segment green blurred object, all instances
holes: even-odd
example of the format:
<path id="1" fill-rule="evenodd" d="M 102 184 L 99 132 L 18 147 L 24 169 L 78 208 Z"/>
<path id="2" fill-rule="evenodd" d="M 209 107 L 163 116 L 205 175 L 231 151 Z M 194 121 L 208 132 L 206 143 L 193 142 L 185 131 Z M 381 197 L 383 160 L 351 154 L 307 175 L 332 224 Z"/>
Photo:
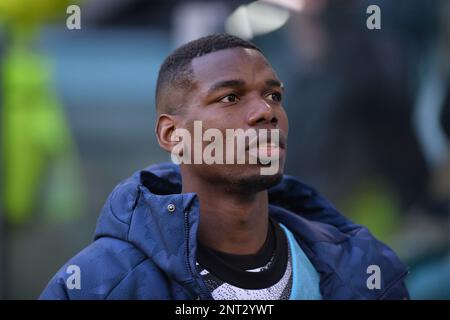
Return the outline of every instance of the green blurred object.
<path id="1" fill-rule="evenodd" d="M 63 111 L 52 85 L 52 69 L 48 60 L 43 55 L 33 51 L 28 37 L 19 32 L 13 35 L 4 60 L 3 86 L 2 131 L 4 186 L 3 198 L 8 221 L 13 224 L 23 223 L 38 207 L 54 217 L 65 219 L 80 211 L 83 201 L 79 172 L 74 151 L 74 146 Z M 44 187 L 46 181 L 50 186 L 47 191 Z M 42 198 L 43 202 L 38 204 L 37 198 Z M 53 178 L 49 182 L 48 177 Z"/>
<path id="2" fill-rule="evenodd" d="M 379 239 L 389 244 L 392 244 L 392 236 L 395 232 L 398 226 L 399 208 L 397 197 L 391 188 L 385 182 L 378 178 L 371 178 L 363 182 L 356 190 L 346 202 L 344 211 L 357 223 L 366 226 Z"/>
<path id="3" fill-rule="evenodd" d="M 2 21 L 16 29 L 26 29 L 31 30 L 45 22 L 61 17 L 65 16 L 67 6 L 71 4 L 77 4 L 81 1 L 57 0 L 0 0 L 0 21 Z"/>

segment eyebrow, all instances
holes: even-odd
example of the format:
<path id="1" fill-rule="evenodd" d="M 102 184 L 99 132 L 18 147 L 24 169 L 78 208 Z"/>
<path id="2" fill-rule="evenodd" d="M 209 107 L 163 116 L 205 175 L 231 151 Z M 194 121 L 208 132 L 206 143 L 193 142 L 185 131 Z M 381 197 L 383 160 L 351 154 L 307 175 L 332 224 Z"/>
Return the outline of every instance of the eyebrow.
<path id="1" fill-rule="evenodd" d="M 217 91 L 226 88 L 235 88 L 245 86 L 245 81 L 237 79 L 235 80 L 230 80 L 220 81 L 214 84 L 209 88 L 208 93 L 209 94 L 214 93 L 212 92 Z"/>
<path id="2" fill-rule="evenodd" d="M 242 87 L 246 85 L 245 81 L 238 79 L 234 79 L 232 80 L 228 80 L 220 81 L 212 85 L 208 90 L 208 94 L 210 94 L 214 92 L 215 91 L 227 88 L 233 88 Z M 278 80 L 274 79 L 268 79 L 270 80 L 266 80 L 266 85 L 269 87 L 277 87 L 281 89 L 285 89 L 283 83 Z"/>
<path id="3" fill-rule="evenodd" d="M 270 87 L 279 87 L 280 89 L 284 89 L 284 86 L 282 82 L 278 80 L 274 79 L 270 79 L 266 81 L 266 85 Z"/>

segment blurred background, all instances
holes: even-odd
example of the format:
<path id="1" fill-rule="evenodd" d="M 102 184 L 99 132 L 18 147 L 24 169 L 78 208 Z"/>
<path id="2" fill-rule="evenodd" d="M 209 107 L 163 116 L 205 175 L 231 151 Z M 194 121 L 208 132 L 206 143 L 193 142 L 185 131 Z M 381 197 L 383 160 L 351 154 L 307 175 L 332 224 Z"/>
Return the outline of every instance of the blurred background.
<path id="1" fill-rule="evenodd" d="M 155 120 L 154 91 L 159 66 L 171 50 L 188 41 L 215 32 L 228 32 L 251 40 L 261 48 L 286 86 L 285 105 L 290 121 L 290 144 L 286 172 L 314 186 L 350 218 L 369 227 L 375 235 L 394 249 L 411 270 L 407 284 L 413 299 L 450 299 L 449 211 L 450 179 L 450 1 L 428 0 L 277 0 L 255 1 L 223 0 L 196 1 L 140 0 L 0 0 L 0 299 L 36 299 L 56 271 L 71 257 L 91 242 L 99 211 L 114 186 L 137 170 L 169 158 L 158 146 L 153 132 Z M 369 5 L 380 7 L 381 29 L 370 30 L 367 25 Z M 74 4 L 80 7 L 81 29 L 70 29 L 77 22 L 68 7 Z"/>

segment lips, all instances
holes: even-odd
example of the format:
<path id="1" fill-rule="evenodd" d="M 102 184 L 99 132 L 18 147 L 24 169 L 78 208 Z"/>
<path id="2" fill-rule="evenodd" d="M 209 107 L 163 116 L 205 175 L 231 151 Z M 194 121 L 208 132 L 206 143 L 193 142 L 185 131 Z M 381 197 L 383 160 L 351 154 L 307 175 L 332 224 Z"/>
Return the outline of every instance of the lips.
<path id="1" fill-rule="evenodd" d="M 276 143 L 271 141 L 271 135 L 267 135 L 267 141 L 259 141 L 259 137 L 258 139 L 259 134 L 254 138 L 247 144 L 246 145 L 245 150 L 248 151 L 251 149 L 257 149 L 259 144 L 260 149 L 261 147 L 265 147 L 276 148 L 285 149 L 286 142 L 286 138 L 280 133 L 279 132 L 278 146 Z"/>
<path id="2" fill-rule="evenodd" d="M 278 146 L 274 143 L 263 143 L 256 147 L 251 147 L 248 151 L 250 156 L 255 158 L 259 160 L 263 163 L 268 163 L 275 160 L 279 160 L 280 152 L 280 146 Z"/>
<path id="3" fill-rule="evenodd" d="M 272 142 L 271 135 L 267 136 L 267 142 L 266 139 L 261 140 L 256 137 L 249 142 L 246 148 L 248 152 L 250 158 L 252 158 L 261 164 L 265 165 L 275 161 L 279 161 L 281 155 L 284 151 L 285 143 L 286 139 L 278 131 L 278 139 Z"/>

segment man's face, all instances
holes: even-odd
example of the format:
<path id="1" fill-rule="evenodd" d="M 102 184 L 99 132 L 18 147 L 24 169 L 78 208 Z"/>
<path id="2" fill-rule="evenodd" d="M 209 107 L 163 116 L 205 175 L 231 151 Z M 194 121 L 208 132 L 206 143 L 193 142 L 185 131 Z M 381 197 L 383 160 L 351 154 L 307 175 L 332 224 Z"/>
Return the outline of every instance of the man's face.
<path id="1" fill-rule="evenodd" d="M 233 48 L 215 52 L 193 59 L 192 64 L 194 76 L 194 86 L 187 96 L 182 115 L 182 126 L 194 136 L 194 121 L 202 120 L 203 132 L 210 128 L 218 129 L 226 137 L 226 129 L 254 129 L 258 133 L 262 129 L 267 129 L 267 137 L 271 136 L 271 130 L 279 129 L 280 149 L 267 147 L 267 153 L 279 153 L 279 162 L 275 174 L 267 175 L 262 175 L 260 170 L 264 165 L 259 162 L 255 164 L 222 164 L 184 164 L 184 170 L 189 170 L 200 178 L 216 184 L 222 184 L 234 190 L 249 190 L 260 191 L 271 187 L 280 181 L 284 168 L 286 142 L 288 130 L 288 123 L 287 116 L 281 102 L 283 91 L 282 85 L 276 74 L 262 54 L 256 50 L 240 48 Z M 227 154 L 224 146 L 224 159 Z M 209 143 L 205 141 L 203 148 Z"/>

